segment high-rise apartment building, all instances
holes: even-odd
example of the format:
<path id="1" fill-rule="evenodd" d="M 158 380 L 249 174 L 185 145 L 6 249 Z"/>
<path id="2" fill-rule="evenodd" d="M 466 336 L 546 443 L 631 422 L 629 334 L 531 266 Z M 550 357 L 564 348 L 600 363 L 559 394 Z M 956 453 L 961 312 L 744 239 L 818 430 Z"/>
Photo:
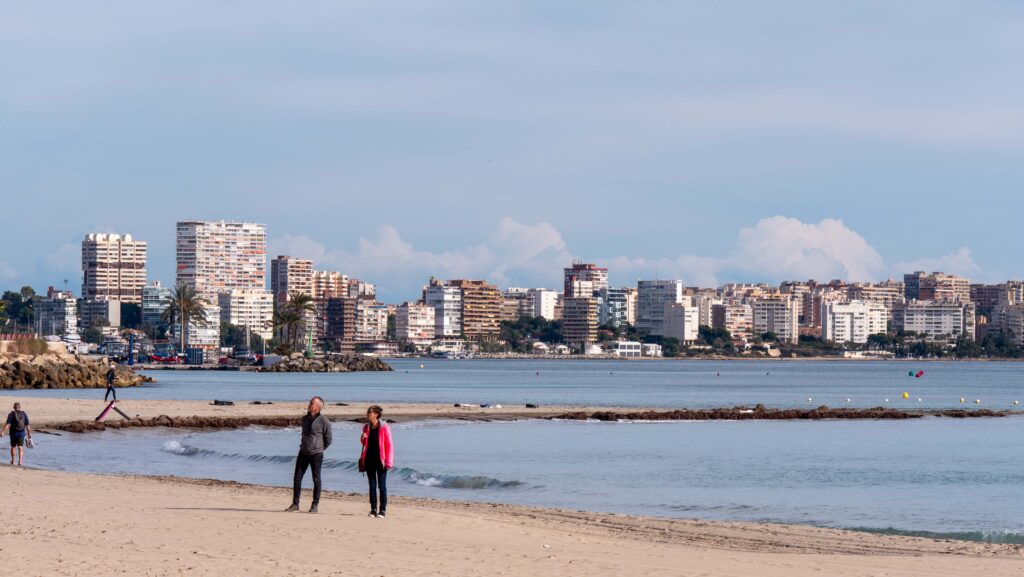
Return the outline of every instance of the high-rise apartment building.
<path id="1" fill-rule="evenodd" d="M 50 286 L 45 297 L 38 295 L 32 298 L 33 311 L 40 336 L 58 336 L 62 337 L 76 335 L 78 327 L 77 308 L 77 301 L 71 292 L 60 291 Z"/>
<path id="2" fill-rule="evenodd" d="M 822 336 L 824 340 L 842 343 L 851 342 L 861 344 L 866 343 L 870 335 L 886 333 L 889 313 L 885 305 L 877 301 L 851 301 L 846 303 L 832 302 L 823 302 L 822 307 Z"/>
<path id="3" fill-rule="evenodd" d="M 683 282 L 678 280 L 641 280 L 638 284 L 637 292 L 636 319 L 636 327 L 639 331 L 658 336 L 663 335 L 663 320 L 666 303 L 683 303 Z"/>
<path id="4" fill-rule="evenodd" d="M 387 339 L 388 313 L 387 305 L 368 299 L 357 299 L 355 339 L 356 343 L 371 343 L 382 342 Z"/>
<path id="5" fill-rule="evenodd" d="M 314 296 L 313 274 L 313 261 L 306 259 L 298 259 L 285 255 L 280 255 L 271 261 L 270 269 L 271 273 L 270 288 L 274 303 L 278 305 L 287 302 L 291 293 L 296 292 Z"/>
<path id="6" fill-rule="evenodd" d="M 663 321 L 664 336 L 678 339 L 681 344 L 688 345 L 693 343 L 698 339 L 700 312 L 698 307 L 685 303 L 677 303 L 671 302 L 665 304 L 665 309 Z"/>
<path id="7" fill-rule="evenodd" d="M 497 287 L 482 280 L 467 280 L 462 279 L 449 281 L 451 285 L 461 290 L 462 318 L 462 334 L 468 339 L 474 339 L 493 340 L 498 338 L 500 331 L 500 325 L 503 297 L 501 292 Z"/>
<path id="8" fill-rule="evenodd" d="M 315 301 L 324 301 L 329 298 L 353 296 L 359 295 L 349 295 L 349 278 L 340 272 L 336 271 L 314 270 L 311 277 L 311 294 Z"/>
<path id="9" fill-rule="evenodd" d="M 89 300 L 111 299 L 126 303 L 140 304 L 142 299 L 142 289 L 146 282 L 147 242 L 133 239 L 132 235 L 108 234 L 86 234 L 81 245 L 81 262 L 83 275 L 82 298 Z"/>
<path id="10" fill-rule="evenodd" d="M 233 289 L 225 292 L 219 293 L 218 300 L 220 311 L 220 322 L 244 328 L 266 340 L 274 336 L 271 324 L 274 310 L 274 296 L 272 292 L 262 289 Z"/>
<path id="11" fill-rule="evenodd" d="M 154 329 L 166 329 L 166 323 L 161 319 L 164 312 L 169 306 L 169 300 L 172 295 L 172 289 L 161 285 L 160 281 L 153 281 L 142 288 L 142 293 L 141 316 L 141 323 L 143 327 L 150 327 Z"/>
<path id="12" fill-rule="evenodd" d="M 633 288 L 625 287 L 623 288 L 603 288 L 598 292 L 599 302 L 599 325 L 607 325 L 618 327 L 635 324 L 636 316 L 637 290 Z"/>
<path id="13" fill-rule="evenodd" d="M 407 302 L 399 306 L 396 311 L 396 339 L 400 342 L 405 342 L 419 348 L 426 348 L 434 341 L 435 327 L 435 308 L 429 305 Z"/>
<path id="14" fill-rule="evenodd" d="M 753 333 L 753 310 L 749 304 L 729 302 L 722 304 L 712 304 L 712 327 L 726 330 L 734 341 L 748 341 L 752 339 Z"/>
<path id="15" fill-rule="evenodd" d="M 799 343 L 799 331 L 798 312 L 795 298 L 786 295 L 779 298 L 760 298 L 753 301 L 753 326 L 754 334 L 758 336 L 768 333 L 774 333 L 780 342 Z"/>
<path id="16" fill-rule="evenodd" d="M 263 224 L 227 221 L 179 221 L 177 225 L 177 282 L 191 287 L 208 303 L 215 305 L 218 301 L 218 293 L 234 289 L 264 289 L 266 284 L 266 230 Z"/>
<path id="17" fill-rule="evenodd" d="M 599 267 L 594 264 L 589 264 L 578 261 L 574 261 L 571 267 L 564 269 L 564 287 L 563 296 L 569 297 L 574 296 L 585 296 L 589 297 L 603 289 L 608 288 L 608 269 Z M 580 285 L 575 283 L 590 283 L 589 287 L 592 292 L 589 294 L 580 294 Z"/>
<path id="18" fill-rule="evenodd" d="M 975 306 L 971 302 L 949 300 L 941 301 L 910 301 L 896 303 L 892 314 L 894 331 L 914 332 L 924 336 L 929 340 L 938 341 L 954 341 L 962 336 L 970 340 L 975 340 Z"/>
<path id="19" fill-rule="evenodd" d="M 423 288 L 423 302 L 435 309 L 435 337 L 439 339 L 462 336 L 462 292 L 460 288 L 431 277 L 429 284 Z"/>
<path id="20" fill-rule="evenodd" d="M 878 283 L 856 283 L 850 284 L 847 288 L 847 295 L 850 301 L 857 301 L 874 302 L 884 305 L 890 312 L 895 303 L 905 298 L 905 288 L 903 283 L 891 279 Z"/>
<path id="21" fill-rule="evenodd" d="M 330 344 L 332 349 L 344 353 L 354 353 L 355 347 L 357 316 L 357 307 L 358 299 L 347 297 L 330 297 L 326 303 L 326 327 L 324 338 Z"/>
<path id="22" fill-rule="evenodd" d="M 563 297 L 563 318 L 562 325 L 564 338 L 567 343 L 582 348 L 585 353 L 586 346 L 597 341 L 598 317 L 598 299 L 594 297 Z"/>
<path id="23" fill-rule="evenodd" d="M 966 302 L 970 300 L 971 289 L 969 279 L 958 276 L 940 272 L 926 273 L 922 271 L 917 271 L 904 276 L 904 293 L 906 300 L 932 301 L 957 300 Z"/>

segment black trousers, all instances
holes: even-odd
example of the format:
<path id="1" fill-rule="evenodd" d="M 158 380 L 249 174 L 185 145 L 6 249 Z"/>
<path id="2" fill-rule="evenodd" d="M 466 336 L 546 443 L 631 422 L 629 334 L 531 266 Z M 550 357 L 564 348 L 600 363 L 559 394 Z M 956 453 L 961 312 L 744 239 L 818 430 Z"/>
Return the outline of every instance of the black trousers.
<path id="1" fill-rule="evenodd" d="M 104 402 L 106 402 L 109 395 L 113 395 L 113 400 L 115 401 L 117 400 L 116 395 L 116 391 L 114 387 L 112 385 L 108 384 L 105 395 L 104 400 Z"/>
<path id="2" fill-rule="evenodd" d="M 312 505 L 318 505 L 321 494 L 321 471 L 323 460 L 323 453 L 318 453 L 306 455 L 300 452 L 297 457 L 294 475 L 293 490 L 293 504 L 298 506 L 300 498 L 302 480 L 308 467 L 312 470 L 312 476 L 314 487 Z"/>
<path id="3" fill-rule="evenodd" d="M 383 466 L 379 466 L 367 468 L 366 473 L 369 484 L 369 498 L 372 511 L 385 512 L 387 507 L 387 471 Z M 379 487 L 380 505 L 378 510 L 378 489 Z"/>

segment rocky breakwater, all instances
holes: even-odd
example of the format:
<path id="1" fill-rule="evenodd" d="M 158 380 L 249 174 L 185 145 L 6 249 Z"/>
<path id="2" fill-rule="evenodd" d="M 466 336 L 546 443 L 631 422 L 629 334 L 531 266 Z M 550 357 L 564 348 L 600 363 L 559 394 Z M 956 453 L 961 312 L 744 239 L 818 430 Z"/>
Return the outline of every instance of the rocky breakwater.
<path id="1" fill-rule="evenodd" d="M 105 388 L 109 363 L 104 359 L 93 359 L 81 358 L 68 354 L 43 354 L 33 355 L 0 356 L 0 389 L 60 389 L 83 388 Z M 152 378 L 136 374 L 126 367 L 117 366 L 115 386 L 120 387 L 137 386 L 144 382 L 153 382 Z"/>
<path id="2" fill-rule="evenodd" d="M 392 367 L 384 362 L 377 358 L 358 355 L 348 355 L 334 356 L 328 359 L 307 358 L 301 353 L 295 353 L 277 363 L 268 367 L 261 367 L 259 372 L 345 372 L 368 371 L 393 371 Z"/>

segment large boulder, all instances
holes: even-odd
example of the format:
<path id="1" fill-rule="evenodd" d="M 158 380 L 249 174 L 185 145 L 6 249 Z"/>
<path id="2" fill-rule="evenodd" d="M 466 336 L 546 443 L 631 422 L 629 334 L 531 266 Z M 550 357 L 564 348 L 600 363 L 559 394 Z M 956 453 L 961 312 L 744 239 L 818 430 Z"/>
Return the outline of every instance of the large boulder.
<path id="1" fill-rule="evenodd" d="M 80 388 L 105 388 L 109 365 L 106 359 L 85 359 L 66 354 L 0 356 L 0 389 L 57 389 Z M 115 370 L 116 376 L 113 386 L 120 387 L 137 386 L 144 382 L 152 382 L 151 378 L 137 374 L 127 367 L 119 366 Z"/>
<path id="2" fill-rule="evenodd" d="M 294 353 L 288 358 L 268 367 L 261 367 L 260 372 L 339 372 L 362 371 L 393 371 L 392 367 L 381 360 L 377 358 L 358 355 L 347 355 L 335 356 L 325 359 L 314 358 L 310 359 L 306 358 L 300 353 Z"/>

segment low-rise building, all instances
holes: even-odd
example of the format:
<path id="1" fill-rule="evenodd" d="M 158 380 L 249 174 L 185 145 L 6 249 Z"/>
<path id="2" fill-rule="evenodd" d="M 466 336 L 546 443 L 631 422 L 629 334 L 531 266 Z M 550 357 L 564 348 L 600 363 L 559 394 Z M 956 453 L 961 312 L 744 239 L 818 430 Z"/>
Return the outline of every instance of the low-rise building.
<path id="1" fill-rule="evenodd" d="M 634 341 L 620 341 L 610 342 L 606 347 L 606 352 L 614 356 L 629 358 L 638 358 L 642 356 L 642 343 Z"/>
<path id="2" fill-rule="evenodd" d="M 97 299 L 83 299 L 80 303 L 80 327 L 84 329 L 87 328 L 100 328 L 107 327 L 115 329 L 121 327 L 121 302 L 117 300 L 106 298 L 99 298 Z"/>

